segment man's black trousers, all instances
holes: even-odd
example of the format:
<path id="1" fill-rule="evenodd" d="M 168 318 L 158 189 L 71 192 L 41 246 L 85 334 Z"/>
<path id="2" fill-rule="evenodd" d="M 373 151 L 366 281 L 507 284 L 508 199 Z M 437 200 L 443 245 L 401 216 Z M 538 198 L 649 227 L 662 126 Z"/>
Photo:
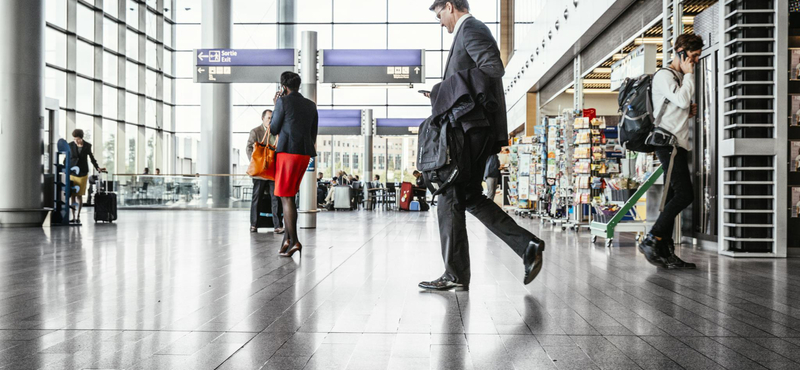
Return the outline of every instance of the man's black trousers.
<path id="1" fill-rule="evenodd" d="M 671 239 L 674 233 L 675 219 L 682 211 L 691 205 L 694 199 L 694 194 L 688 162 L 688 151 L 682 148 L 676 148 L 677 152 L 674 160 L 667 199 L 664 209 L 659 216 L 652 228 L 651 233 L 655 236 L 664 239 Z M 658 149 L 654 152 L 662 164 L 665 178 L 669 167 L 673 148 L 667 147 L 662 149 Z"/>
<path id="2" fill-rule="evenodd" d="M 253 179 L 253 189 L 250 214 L 250 223 L 252 227 L 256 227 L 258 218 L 260 201 L 261 202 L 266 200 L 265 194 L 268 194 L 271 199 L 271 206 L 274 228 L 283 228 L 282 217 L 282 207 L 280 199 L 274 195 L 275 185 L 274 181 L 261 180 Z"/>
<path id="3" fill-rule="evenodd" d="M 467 211 L 479 220 L 492 232 L 505 242 L 521 257 L 534 236 L 532 233 L 521 227 L 498 205 L 484 196 L 482 185 L 482 177 L 485 164 L 491 150 L 493 133 L 487 128 L 473 128 L 465 134 L 465 151 L 470 155 L 473 166 L 470 171 L 471 176 L 464 182 L 451 186 L 438 196 L 438 218 L 442 252 L 445 268 L 445 277 L 458 283 L 469 284 L 471 276 L 470 268 L 469 245 L 467 234 L 465 212 Z M 520 265 L 520 273 L 524 269 Z"/>

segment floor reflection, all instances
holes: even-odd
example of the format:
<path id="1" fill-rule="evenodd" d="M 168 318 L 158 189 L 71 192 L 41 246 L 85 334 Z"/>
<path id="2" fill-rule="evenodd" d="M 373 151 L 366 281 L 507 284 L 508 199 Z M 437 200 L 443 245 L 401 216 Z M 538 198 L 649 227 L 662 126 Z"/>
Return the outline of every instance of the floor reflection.
<path id="1" fill-rule="evenodd" d="M 282 237 L 267 230 L 249 234 L 247 211 L 122 211 L 118 223 L 39 229 L 0 229 L 0 369 L 110 368 L 121 369 L 568 369 L 705 368 L 800 368 L 800 326 L 795 318 L 800 310 L 800 260 L 736 260 L 685 247 L 680 254 L 702 267 L 695 272 L 663 271 L 650 266 L 636 251 L 632 237 L 622 237 L 611 251 L 591 243 L 589 234 L 561 230 L 526 219 L 519 222 L 549 242 L 543 272 L 531 285 L 522 285 L 522 261 L 471 217 L 469 221 L 473 280 L 469 292 L 420 292 L 416 283 L 443 273 L 434 213 L 386 211 L 320 213 L 317 230 L 302 230 L 303 255 L 281 259 L 277 254 Z M 91 211 L 82 216 L 91 221 Z"/>

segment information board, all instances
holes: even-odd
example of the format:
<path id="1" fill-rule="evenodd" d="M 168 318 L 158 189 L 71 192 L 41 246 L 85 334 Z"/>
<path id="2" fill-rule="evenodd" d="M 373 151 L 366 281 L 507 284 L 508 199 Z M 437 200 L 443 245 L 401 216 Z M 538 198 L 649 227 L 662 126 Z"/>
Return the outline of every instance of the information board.
<path id="1" fill-rule="evenodd" d="M 280 83 L 280 75 L 286 71 L 295 71 L 297 57 L 294 49 L 194 49 L 194 83 Z"/>
<path id="2" fill-rule="evenodd" d="M 424 59 L 425 51 L 418 49 L 397 49 L 391 50 L 369 49 L 330 49 L 321 51 L 320 59 L 321 63 L 320 77 L 322 83 L 336 83 L 350 84 L 425 83 Z"/>

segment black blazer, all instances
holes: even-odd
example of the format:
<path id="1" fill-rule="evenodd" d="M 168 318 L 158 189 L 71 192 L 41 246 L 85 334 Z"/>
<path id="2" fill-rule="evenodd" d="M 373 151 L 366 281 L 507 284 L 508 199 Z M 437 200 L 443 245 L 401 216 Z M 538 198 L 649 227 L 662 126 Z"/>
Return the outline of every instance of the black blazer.
<path id="1" fill-rule="evenodd" d="M 484 179 L 491 177 L 494 178 L 500 178 L 501 176 L 500 167 L 500 163 L 497 154 L 493 154 L 487 159 L 484 176 Z"/>
<path id="2" fill-rule="evenodd" d="M 273 135 L 280 135 L 277 146 L 276 152 L 303 155 L 313 157 L 317 155 L 315 147 L 318 129 L 318 114 L 316 104 L 310 100 L 305 98 L 297 91 L 283 97 L 279 98 L 275 105 L 272 120 L 270 124 L 270 130 Z"/>
<path id="3" fill-rule="evenodd" d="M 99 172 L 99 166 L 92 152 L 92 145 L 85 141 L 83 147 L 79 153 L 77 144 L 74 141 L 69 143 L 71 153 L 70 166 L 79 166 L 79 172 L 76 176 L 82 177 L 88 175 L 89 171 L 88 160 L 91 159 L 92 164 Z"/>
<path id="4" fill-rule="evenodd" d="M 508 137 L 508 127 L 506 115 L 505 96 L 502 81 L 505 71 L 498 45 L 491 32 L 485 24 L 474 17 L 470 17 L 463 22 L 454 38 L 445 68 L 444 78 L 448 79 L 459 72 L 476 68 L 485 74 L 491 81 L 488 85 L 498 104 L 497 111 L 502 112 L 502 117 L 491 122 L 492 130 L 495 137 L 495 145 L 494 150 L 498 151 L 502 145 L 507 145 Z"/>

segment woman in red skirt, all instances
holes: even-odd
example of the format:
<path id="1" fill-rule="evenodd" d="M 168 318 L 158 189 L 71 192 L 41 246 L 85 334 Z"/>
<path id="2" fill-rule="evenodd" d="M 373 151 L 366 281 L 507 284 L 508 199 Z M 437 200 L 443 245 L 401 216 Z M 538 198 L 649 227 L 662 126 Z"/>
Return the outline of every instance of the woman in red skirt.
<path id="1" fill-rule="evenodd" d="M 302 245 L 298 240 L 297 223 L 298 216 L 295 198 L 311 158 L 316 156 L 316 140 L 318 129 L 318 116 L 316 103 L 303 97 L 298 91 L 302 81 L 298 74 L 286 71 L 281 76 L 281 89 L 276 95 L 273 101 L 275 105 L 270 130 L 271 134 L 279 135 L 276 152 L 275 196 L 280 197 L 283 205 L 285 230 L 284 239 L 279 254 L 284 257 L 290 257 L 296 252 L 302 253 Z"/>

